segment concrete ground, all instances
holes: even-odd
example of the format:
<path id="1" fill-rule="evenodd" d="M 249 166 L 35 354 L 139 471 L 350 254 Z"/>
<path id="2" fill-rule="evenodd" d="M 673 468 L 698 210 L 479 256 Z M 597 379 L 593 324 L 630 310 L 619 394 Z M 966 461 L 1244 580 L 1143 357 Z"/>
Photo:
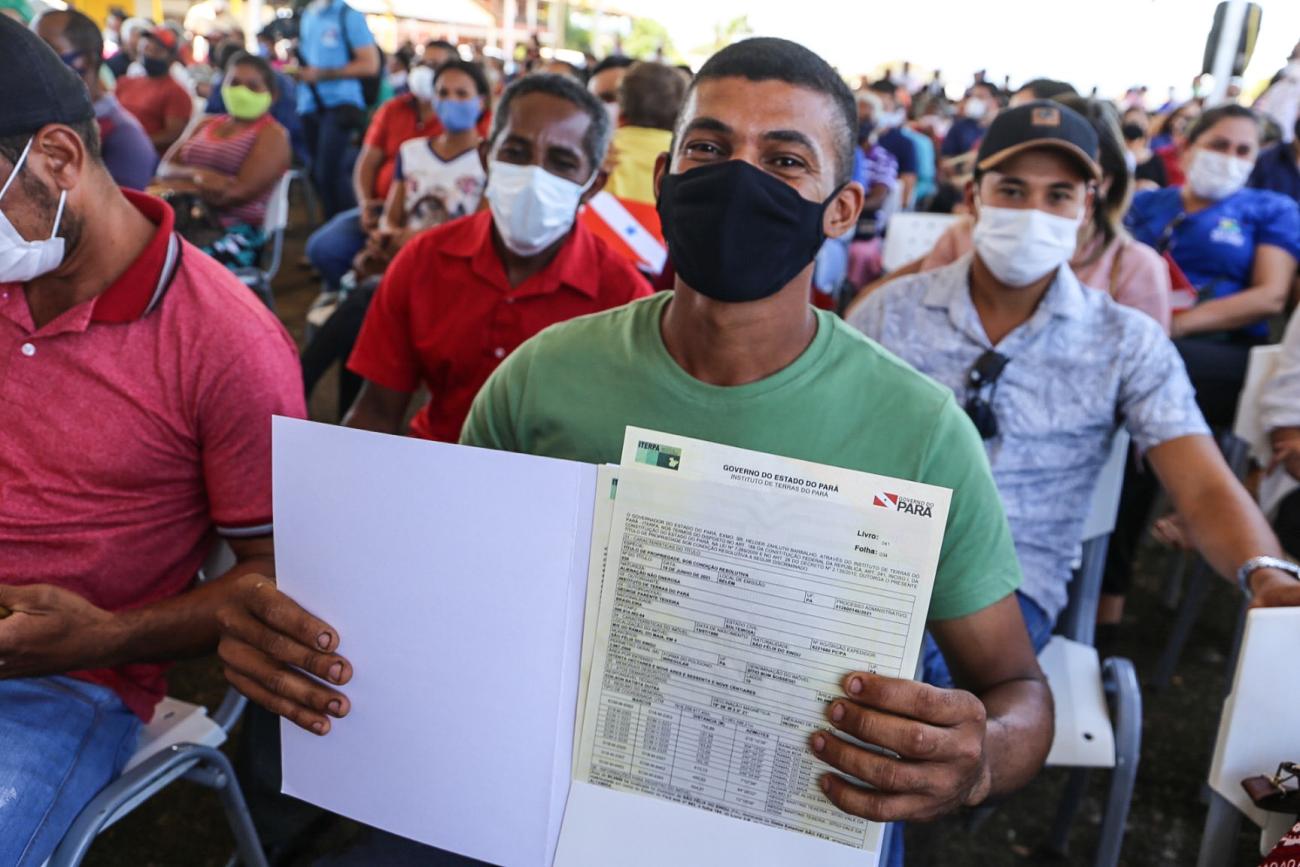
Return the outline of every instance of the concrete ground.
<path id="1" fill-rule="evenodd" d="M 1206 808 L 1201 799 L 1225 683 L 1225 655 L 1240 597 L 1224 582 L 1215 588 L 1173 684 L 1161 693 L 1146 688 L 1142 758 L 1121 863 L 1135 867 L 1185 867 L 1195 863 Z M 1087 799 L 1074 827 L 1069 856 L 1059 860 L 1037 852 L 1052 818 L 1066 774 L 1048 771 L 1002 806 L 973 833 L 958 819 L 913 829 L 909 836 L 914 853 L 922 843 L 935 845 L 928 863 L 990 867 L 1045 863 L 1090 865 L 1107 775 L 1093 774 Z M 234 848 L 215 796 L 200 787 L 182 781 L 125 819 L 97 841 L 85 863 L 91 867 L 222 867 Z M 1132 659 L 1144 681 L 1153 671 L 1171 626 L 1172 615 L 1158 600 L 1168 558 L 1152 547 L 1144 553 L 1118 653 Z M 404 866 L 429 863 L 399 841 L 371 834 L 353 822 L 338 820 L 312 840 L 311 852 L 296 864 Z M 302 207 L 296 207 L 275 292 L 279 314 L 295 338 L 301 342 L 303 315 L 319 289 L 310 273 L 298 265 L 306 232 Z M 225 689 L 216 664 L 210 658 L 177 665 L 171 677 L 173 695 L 215 706 Z M 320 384 L 310 408 L 314 419 L 336 421 L 333 376 Z M 1257 836 L 1243 828 L 1234 865 L 1258 864 Z"/>

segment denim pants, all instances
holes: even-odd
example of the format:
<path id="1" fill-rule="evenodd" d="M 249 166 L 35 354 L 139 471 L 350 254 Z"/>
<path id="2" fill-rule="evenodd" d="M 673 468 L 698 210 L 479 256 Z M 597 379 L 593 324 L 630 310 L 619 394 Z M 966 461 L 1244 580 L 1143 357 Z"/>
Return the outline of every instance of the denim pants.
<path id="1" fill-rule="evenodd" d="M 357 150 L 352 143 L 352 131 L 340 124 L 334 111 L 326 111 L 302 115 L 304 132 L 311 155 L 311 172 L 313 181 L 320 197 L 324 216 L 328 220 L 341 212 L 357 206 L 352 185 L 352 172 Z"/>
<path id="2" fill-rule="evenodd" d="M 141 723 L 108 688 L 62 676 L 0 681 L 0 864 L 21 867 L 41 867 L 82 809 L 102 788 L 117 777 L 137 746 Z"/>
<path id="3" fill-rule="evenodd" d="M 360 222 L 360 209 L 354 207 L 339 213 L 312 233 L 306 242 L 306 254 L 313 267 L 319 272 L 331 291 L 339 291 L 341 279 L 352 269 L 352 262 L 365 245 L 367 239 Z"/>
<path id="4" fill-rule="evenodd" d="M 1036 603 L 1018 591 L 1016 595 L 1032 645 L 1036 653 L 1041 651 L 1050 639 L 1055 622 Z M 929 684 L 945 688 L 952 688 L 954 683 L 946 662 L 932 636 L 927 631 L 922 648 L 922 680 Z M 903 824 L 893 822 L 886 831 L 887 851 L 881 862 L 882 867 L 904 867 Z"/>

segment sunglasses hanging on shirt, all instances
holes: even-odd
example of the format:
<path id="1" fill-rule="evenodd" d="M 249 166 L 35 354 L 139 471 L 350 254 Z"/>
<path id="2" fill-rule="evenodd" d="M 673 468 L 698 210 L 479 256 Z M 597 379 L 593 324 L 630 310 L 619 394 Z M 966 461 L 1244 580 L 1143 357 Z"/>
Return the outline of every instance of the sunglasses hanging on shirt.
<path id="1" fill-rule="evenodd" d="M 980 356 L 967 374 L 967 399 L 965 405 L 965 410 L 983 439 L 987 440 L 996 437 L 999 431 L 998 421 L 992 406 L 998 380 L 1010 359 L 994 350 L 988 350 Z M 985 388 L 990 389 L 987 399 L 981 395 Z"/>

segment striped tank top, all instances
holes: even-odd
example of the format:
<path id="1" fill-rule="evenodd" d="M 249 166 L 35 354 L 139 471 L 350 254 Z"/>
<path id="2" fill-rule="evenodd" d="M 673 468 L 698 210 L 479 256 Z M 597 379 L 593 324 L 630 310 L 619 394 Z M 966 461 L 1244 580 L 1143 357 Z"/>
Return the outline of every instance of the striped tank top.
<path id="1" fill-rule="evenodd" d="M 226 130 L 233 121 L 228 115 L 219 115 L 206 123 L 181 147 L 178 160 L 184 165 L 207 169 L 231 176 L 236 175 L 249 155 L 259 133 L 266 124 L 276 122 L 269 112 L 232 136 L 226 137 L 217 136 L 217 132 Z M 268 201 L 274 184 L 260 195 L 234 206 L 216 209 L 217 215 L 225 227 L 240 223 L 260 228 L 264 218 Z"/>

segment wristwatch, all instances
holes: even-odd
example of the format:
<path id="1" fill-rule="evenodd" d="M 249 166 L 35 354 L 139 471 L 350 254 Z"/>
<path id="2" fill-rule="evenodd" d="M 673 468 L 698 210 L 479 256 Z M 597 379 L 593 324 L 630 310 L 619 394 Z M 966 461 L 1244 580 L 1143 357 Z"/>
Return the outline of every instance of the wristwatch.
<path id="1" fill-rule="evenodd" d="M 1246 561 L 1239 569 L 1237 573 L 1237 580 L 1240 586 L 1247 596 L 1253 595 L 1250 583 L 1250 576 L 1259 569 L 1270 568 L 1286 572 L 1300 582 L 1300 566 L 1289 561 L 1270 556 L 1256 556 Z"/>

